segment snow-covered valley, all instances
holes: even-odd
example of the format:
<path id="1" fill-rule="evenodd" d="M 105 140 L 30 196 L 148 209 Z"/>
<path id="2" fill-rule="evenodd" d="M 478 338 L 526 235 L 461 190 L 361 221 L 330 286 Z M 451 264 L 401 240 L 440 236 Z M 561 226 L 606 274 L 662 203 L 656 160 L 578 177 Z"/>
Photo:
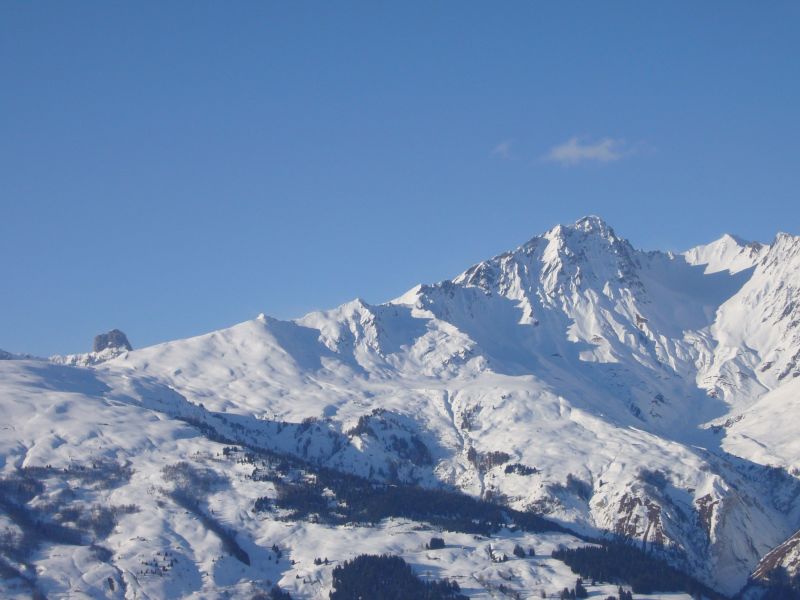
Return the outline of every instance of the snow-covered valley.
<path id="1" fill-rule="evenodd" d="M 796 572 L 800 523 L 800 445 L 794 419 L 800 416 L 800 238 L 780 233 L 770 245 L 746 242 L 730 236 L 680 254 L 639 251 L 596 216 L 567 226 L 558 226 L 515 249 L 473 266 L 450 281 L 415 287 L 393 301 L 375 306 L 359 300 L 286 322 L 265 316 L 201 336 L 134 350 L 108 346 L 96 352 L 46 360 L 8 354 L 0 362 L 0 428 L 4 594 L 92 597 L 251 597 L 277 584 L 297 598 L 328 598 L 333 566 L 360 554 L 398 554 L 423 577 L 454 579 L 469 598 L 537 597 L 574 586 L 576 575 L 550 552 L 585 545 L 583 538 L 625 537 L 729 597 L 749 583 L 747 597 L 760 598 L 757 584 L 781 567 Z M 511 524 L 486 534 L 453 529 L 421 519 L 391 516 L 374 523 L 334 523 L 311 514 L 295 518 L 277 501 L 284 486 L 316 481 L 315 468 L 355 475 L 380 485 L 412 485 L 431 490 L 455 491 L 543 517 L 572 531 L 529 531 Z M 295 466 L 262 465 L 248 451 L 300 461 Z M 618 588 L 611 583 L 588 587 L 592 597 L 605 598 Z M 441 534 L 446 548 L 429 551 L 424 544 Z M 514 545 L 535 549 L 535 557 L 514 557 Z M 203 490 L 187 505 L 183 488 Z M 642 597 L 689 598 L 678 593 Z"/>

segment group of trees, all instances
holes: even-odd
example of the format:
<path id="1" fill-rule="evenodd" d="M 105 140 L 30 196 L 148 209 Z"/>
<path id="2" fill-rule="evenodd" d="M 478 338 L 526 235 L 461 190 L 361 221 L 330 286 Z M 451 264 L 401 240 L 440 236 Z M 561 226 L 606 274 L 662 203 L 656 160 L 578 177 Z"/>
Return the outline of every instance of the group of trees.
<path id="1" fill-rule="evenodd" d="M 117 487 L 130 480 L 133 474 L 133 469 L 129 463 L 118 463 L 112 460 L 102 459 L 95 459 L 89 464 L 75 463 L 63 468 L 57 468 L 50 465 L 23 467 L 18 471 L 26 477 L 41 480 L 51 477 L 78 482 L 81 487 L 100 489 L 111 489 Z"/>
<path id="2" fill-rule="evenodd" d="M 702 593 L 711 598 L 721 598 L 721 596 L 684 573 L 672 567 L 663 560 L 644 552 L 630 544 L 621 541 L 599 546 L 588 546 L 570 549 L 562 548 L 553 551 L 552 557 L 562 561 L 583 578 L 594 581 L 615 582 L 626 582 L 636 593 L 673 592 L 683 591 L 691 594 Z"/>
<path id="3" fill-rule="evenodd" d="M 254 512 L 265 512 L 271 509 L 273 504 L 271 499 L 265 496 L 257 498 L 254 504 Z"/>
<path id="4" fill-rule="evenodd" d="M 800 600 L 800 573 L 791 576 L 784 567 L 779 566 L 768 573 L 767 577 L 757 582 L 751 582 L 750 585 L 762 590 L 763 594 L 760 600 Z"/>
<path id="5" fill-rule="evenodd" d="M 633 600 L 633 595 L 631 591 L 629 590 L 625 590 L 620 586 L 618 590 L 618 595 L 616 600 Z"/>
<path id="6" fill-rule="evenodd" d="M 445 543 L 443 538 L 437 537 L 432 537 L 430 541 L 426 546 L 427 549 L 432 550 L 441 549 L 445 548 Z"/>
<path id="7" fill-rule="evenodd" d="M 467 596 L 461 595 L 458 583 L 445 580 L 425 581 L 416 576 L 410 566 L 401 557 L 388 555 L 361 555 L 336 567 L 333 571 L 333 589 L 329 596 L 331 600 L 361 600 L 367 598 L 374 600 L 407 600 L 411 598 L 418 600 L 467 600 Z"/>
<path id="8" fill-rule="evenodd" d="M 527 553 L 524 549 L 520 544 L 515 544 L 513 551 L 513 554 L 519 558 L 531 557 L 535 557 L 535 551 L 533 547 L 529 547 Z"/>
<path id="9" fill-rule="evenodd" d="M 259 593 L 253 596 L 250 600 L 292 600 L 292 597 L 289 592 L 283 590 L 277 586 L 274 586 L 270 591 L 263 593 Z"/>
<path id="10" fill-rule="evenodd" d="M 339 524 L 355 522 L 372 524 L 391 517 L 423 521 L 445 529 L 488 535 L 506 526 L 515 526 L 531 532 L 565 531 L 563 527 L 535 514 L 516 511 L 491 502 L 470 497 L 462 493 L 438 489 L 429 489 L 403 484 L 394 485 L 374 483 L 362 478 L 324 469 L 316 470 L 313 482 L 292 483 L 278 479 L 274 481 L 277 493 L 274 503 L 276 507 L 292 511 L 289 519 L 308 518 L 311 514 L 319 521 L 331 524 Z M 270 501 L 258 499 L 255 510 L 269 509 Z"/>
<path id="11" fill-rule="evenodd" d="M 560 594 L 560 600 L 572 600 L 588 598 L 588 590 L 584 587 L 582 578 L 577 578 L 575 587 L 572 589 L 564 588 Z M 623 598 L 622 600 L 628 600 Z"/>
<path id="12" fill-rule="evenodd" d="M 515 474 L 525 476 L 529 476 L 538 473 L 538 469 L 530 466 L 518 463 L 513 463 L 505 466 L 504 470 L 505 474 Z"/>

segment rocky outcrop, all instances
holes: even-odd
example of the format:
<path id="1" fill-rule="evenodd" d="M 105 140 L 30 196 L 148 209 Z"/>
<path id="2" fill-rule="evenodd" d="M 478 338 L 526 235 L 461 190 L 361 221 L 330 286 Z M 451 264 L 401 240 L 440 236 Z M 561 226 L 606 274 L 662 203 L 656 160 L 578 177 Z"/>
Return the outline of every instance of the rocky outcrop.
<path id="1" fill-rule="evenodd" d="M 93 344 L 93 352 L 101 352 L 109 348 L 117 348 L 127 350 L 129 351 L 133 349 L 126 336 L 123 332 L 117 329 L 110 330 L 112 331 L 95 336 Z"/>
<path id="2" fill-rule="evenodd" d="M 87 367 L 102 363 L 117 357 L 133 349 L 124 332 L 114 329 L 109 332 L 97 335 L 93 340 L 93 352 L 65 355 L 59 355 L 51 356 L 49 360 L 57 364 L 72 366 L 78 366 Z"/>

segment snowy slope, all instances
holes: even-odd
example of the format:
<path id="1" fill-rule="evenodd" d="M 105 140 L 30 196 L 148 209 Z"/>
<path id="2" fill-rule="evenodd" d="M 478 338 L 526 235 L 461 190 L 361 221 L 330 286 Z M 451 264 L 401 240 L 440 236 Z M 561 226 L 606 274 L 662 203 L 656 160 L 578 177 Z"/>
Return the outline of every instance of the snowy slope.
<path id="1" fill-rule="evenodd" d="M 778 387 L 800 375 L 800 257 L 800 237 L 781 233 L 757 262 L 752 274 L 736 295 L 722 305 L 709 332 L 715 343 L 712 355 L 700 370 L 698 382 L 707 389 L 711 389 L 737 408 L 743 408 L 751 404 L 762 394 Z"/>
<path id="2" fill-rule="evenodd" d="M 19 360 L 0 363 L 0 417 L 4 424 L 0 441 L 0 524 L 2 531 L 0 595 L 10 598 L 29 598 L 33 592 L 54 598 L 250 598 L 277 583 L 298 598 L 328 598 L 333 566 L 362 553 L 390 553 L 402 556 L 421 576 L 454 579 L 471 598 L 492 599 L 501 585 L 527 597 L 574 587 L 575 575 L 562 563 L 549 557 L 553 548 L 585 545 L 578 538 L 562 533 L 531 534 L 506 530 L 491 537 L 434 529 L 428 524 L 390 518 L 373 527 L 324 525 L 285 519 L 280 510 L 253 511 L 255 499 L 276 497 L 273 481 L 253 476 L 255 464 L 242 453 L 209 439 L 200 429 L 174 417 L 202 419 L 204 412 L 173 391 L 145 378 L 108 376 L 89 369 L 53 365 L 40 361 Z M 193 489 L 201 488 L 200 510 L 220 525 L 216 529 L 170 495 L 180 484 L 180 476 L 171 475 L 182 465 L 197 478 Z M 72 536 L 31 526 L 9 506 L 25 506 L 33 518 L 65 527 Z M 512 556 L 514 544 L 536 549 L 537 557 L 521 559 Z M 444 537 L 448 544 L 441 551 L 424 548 L 433 535 Z M 611 584 L 591 586 L 593 592 L 604 597 L 617 589 Z M 688 600 L 684 594 L 651 594 L 648 598 Z M 511 561 L 499 563 L 492 557 L 511 555 Z M 223 430 L 225 425 L 209 416 L 208 421 Z M 225 433 L 239 435 L 242 429 L 231 428 Z M 225 542 L 224 530 L 236 541 Z"/>
<path id="3" fill-rule="evenodd" d="M 60 359 L 60 363 L 89 366 L 42 373 L 41 386 L 62 390 L 59 378 L 72 371 L 137 400 L 137 410 L 156 411 L 167 424 L 175 416 L 194 419 L 228 435 L 242 435 L 261 446 L 378 480 L 400 479 L 430 487 L 453 486 L 473 495 L 500 500 L 519 510 L 535 510 L 590 534 L 615 533 L 637 538 L 724 592 L 735 593 L 765 554 L 786 540 L 800 527 L 799 482 L 776 465 L 796 473 L 798 456 L 792 433 L 800 343 L 800 238 L 781 233 L 770 246 L 748 243 L 729 236 L 679 255 L 637 250 L 598 217 L 587 217 L 572 225 L 556 227 L 509 252 L 477 264 L 450 281 L 417 286 L 393 301 L 374 306 L 358 299 L 329 311 L 316 312 L 290 322 L 263 317 L 201 336 L 110 356 Z"/>
<path id="4" fill-rule="evenodd" d="M 800 379 L 795 378 L 784 385 L 763 395 L 757 402 L 745 410 L 728 419 L 723 446 L 726 451 L 739 456 L 746 456 L 758 463 L 786 468 L 794 475 L 800 475 L 800 438 L 798 432 L 797 416 L 800 415 Z"/>
<path id="5" fill-rule="evenodd" d="M 719 239 L 709 244 L 698 246 L 687 251 L 683 255 L 689 264 L 705 266 L 705 273 L 709 274 L 724 271 L 736 273 L 753 268 L 769 247 L 757 242 L 749 242 L 729 234 L 725 234 Z"/>

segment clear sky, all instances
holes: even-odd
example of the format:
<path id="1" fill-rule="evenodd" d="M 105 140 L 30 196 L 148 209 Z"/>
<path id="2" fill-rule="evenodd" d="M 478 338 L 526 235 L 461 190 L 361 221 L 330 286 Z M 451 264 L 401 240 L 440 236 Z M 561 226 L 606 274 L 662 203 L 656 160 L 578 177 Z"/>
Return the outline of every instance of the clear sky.
<path id="1" fill-rule="evenodd" d="M 517 245 L 556 224 L 597 213 L 638 247 L 678 250 L 714 239 L 724 232 L 769 242 L 778 230 L 800 234 L 800 3 L 796 2 L 177 2 L 8 2 L 0 3 L 0 349 L 44 355 L 88 350 L 94 334 L 115 327 L 125 330 L 135 347 L 202 333 L 265 313 L 285 319 L 361 297 L 374 304 L 397 296 L 415 284 L 449 278 L 473 263 Z"/>

